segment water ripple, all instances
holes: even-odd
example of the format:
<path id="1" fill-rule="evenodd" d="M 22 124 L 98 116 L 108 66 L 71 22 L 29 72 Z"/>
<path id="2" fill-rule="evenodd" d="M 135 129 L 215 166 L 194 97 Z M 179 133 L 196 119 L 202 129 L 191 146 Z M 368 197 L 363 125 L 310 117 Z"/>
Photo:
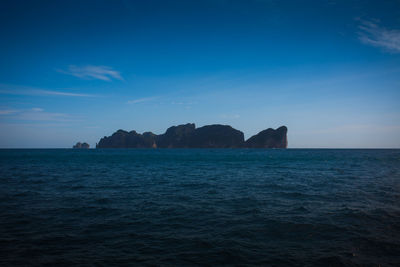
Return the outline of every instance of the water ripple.
<path id="1" fill-rule="evenodd" d="M 114 150 L 0 150 L 0 265 L 14 266 L 57 265 L 153 265 L 179 266 L 196 265 L 346 266 L 397 266 L 400 261 L 400 150 L 289 150 L 235 149 L 218 150 L 206 149 Z"/>

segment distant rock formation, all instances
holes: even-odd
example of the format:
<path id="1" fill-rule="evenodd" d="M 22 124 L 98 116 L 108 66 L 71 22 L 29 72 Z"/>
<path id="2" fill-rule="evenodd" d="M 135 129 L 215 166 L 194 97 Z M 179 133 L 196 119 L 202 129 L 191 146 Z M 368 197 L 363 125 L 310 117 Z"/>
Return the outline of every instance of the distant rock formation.
<path id="1" fill-rule="evenodd" d="M 244 134 L 240 131 L 235 129 L 230 126 L 226 125 L 208 125 L 196 129 L 193 135 L 190 137 L 191 141 L 189 147 L 206 148 L 238 148 L 243 146 L 244 140 Z"/>
<path id="2" fill-rule="evenodd" d="M 245 143 L 245 147 L 252 148 L 287 148 L 287 128 L 286 126 L 282 126 L 275 130 L 271 128 L 262 131 L 248 139 Z"/>
<path id="3" fill-rule="evenodd" d="M 189 122 L 188 124 L 169 127 L 164 134 L 156 136 L 155 141 L 158 148 L 182 148 L 191 147 L 192 141 L 192 137 L 196 130 L 195 128 L 195 124 Z"/>
<path id="4" fill-rule="evenodd" d="M 119 130 L 108 137 L 101 138 L 98 144 L 96 144 L 96 148 L 287 148 L 287 127 L 283 126 L 275 130 L 270 128 L 261 132 L 245 141 L 244 134 L 240 131 L 235 129 L 228 125 L 209 125 L 198 128 L 192 123 L 182 125 L 172 126 L 163 134 L 159 135 L 149 132 L 140 134 L 135 131 L 128 132 L 123 130 Z"/>
<path id="5" fill-rule="evenodd" d="M 84 143 L 79 142 L 77 143 L 72 147 L 75 149 L 89 149 L 90 145 L 88 143 L 84 142 Z"/>

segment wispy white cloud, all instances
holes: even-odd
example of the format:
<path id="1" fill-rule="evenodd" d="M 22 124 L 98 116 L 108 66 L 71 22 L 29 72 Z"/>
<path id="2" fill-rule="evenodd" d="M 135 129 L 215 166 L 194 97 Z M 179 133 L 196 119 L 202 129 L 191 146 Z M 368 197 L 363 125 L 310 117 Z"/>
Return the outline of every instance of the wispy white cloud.
<path id="1" fill-rule="evenodd" d="M 32 93 L 38 95 L 47 95 L 64 96 L 82 97 L 94 97 L 97 95 L 87 94 L 78 93 L 64 92 L 57 91 L 41 90 L 33 90 Z"/>
<path id="2" fill-rule="evenodd" d="M 26 109 L 22 109 L 18 110 L 14 109 L 6 110 L 0 110 L 0 116 L 5 116 L 9 119 L 16 121 L 46 121 L 61 122 L 74 121 L 78 121 L 77 119 L 68 114 L 62 113 L 47 112 L 42 108 L 34 107 L 36 108 Z"/>
<path id="3" fill-rule="evenodd" d="M 358 33 L 359 40 L 363 43 L 369 45 L 382 48 L 389 52 L 396 53 L 400 53 L 400 30 L 394 29 L 387 29 L 378 25 L 378 23 L 370 21 L 366 21 L 360 20 L 361 24 L 359 26 L 360 31 Z"/>
<path id="4" fill-rule="evenodd" d="M 62 113 L 59 113 L 47 112 L 40 108 L 34 108 L 30 110 L 27 110 L 23 111 L 15 118 L 19 120 L 32 121 L 56 121 L 60 122 L 71 121 L 73 120 L 70 115 Z"/>
<path id="5" fill-rule="evenodd" d="M 0 115 L 5 115 L 14 114 L 18 112 L 18 110 L 8 109 L 4 109 L 6 110 L 0 110 Z"/>
<path id="6" fill-rule="evenodd" d="M 106 66 L 98 66 L 90 65 L 82 66 L 70 65 L 67 70 L 58 70 L 59 72 L 70 75 L 80 78 L 85 79 L 96 79 L 106 81 L 111 81 L 112 79 L 123 80 L 123 79 L 119 71 L 114 70 L 112 67 Z"/>
<path id="7" fill-rule="evenodd" d="M 97 95 L 90 94 L 76 93 L 61 91 L 46 90 L 30 87 L 24 86 L 12 85 L 0 84 L 0 94 L 13 95 L 23 95 L 44 96 L 60 96 L 81 97 L 97 97 Z"/>
<path id="8" fill-rule="evenodd" d="M 130 104 L 135 104 L 139 103 L 148 102 L 153 100 L 157 98 L 155 97 L 148 97 L 146 98 L 140 98 L 128 101 L 127 103 Z"/>

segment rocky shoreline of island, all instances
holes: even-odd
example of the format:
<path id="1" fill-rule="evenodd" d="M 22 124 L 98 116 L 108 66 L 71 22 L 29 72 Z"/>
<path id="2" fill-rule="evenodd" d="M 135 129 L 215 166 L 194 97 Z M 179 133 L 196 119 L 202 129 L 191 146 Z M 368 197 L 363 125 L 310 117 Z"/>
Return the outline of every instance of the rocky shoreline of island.
<path id="1" fill-rule="evenodd" d="M 197 128 L 193 122 L 168 128 L 164 134 L 157 135 L 151 132 L 145 132 L 141 134 L 133 130 L 131 131 L 119 130 L 115 132 L 110 136 L 103 136 L 96 145 L 96 148 L 287 148 L 287 126 L 282 126 L 276 129 L 269 128 L 260 132 L 246 140 L 242 132 L 228 125 L 219 125 L 221 124 L 208 125 Z"/>

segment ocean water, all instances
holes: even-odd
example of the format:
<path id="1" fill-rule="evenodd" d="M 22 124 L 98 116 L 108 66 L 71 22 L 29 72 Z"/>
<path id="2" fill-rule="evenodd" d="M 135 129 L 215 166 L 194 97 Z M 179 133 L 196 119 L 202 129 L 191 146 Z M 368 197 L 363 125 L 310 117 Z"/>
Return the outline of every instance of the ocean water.
<path id="1" fill-rule="evenodd" d="M 38 265 L 59 266 L 83 265 L 94 266 L 127 265 L 164 266 L 216 265 L 313 266 L 400 266 L 400 150 L 307 150 L 297 149 L 279 150 L 249 149 L 147 149 L 85 150 L 59 149 L 53 150 L 0 150 L 0 266 L 34 266 Z"/>

